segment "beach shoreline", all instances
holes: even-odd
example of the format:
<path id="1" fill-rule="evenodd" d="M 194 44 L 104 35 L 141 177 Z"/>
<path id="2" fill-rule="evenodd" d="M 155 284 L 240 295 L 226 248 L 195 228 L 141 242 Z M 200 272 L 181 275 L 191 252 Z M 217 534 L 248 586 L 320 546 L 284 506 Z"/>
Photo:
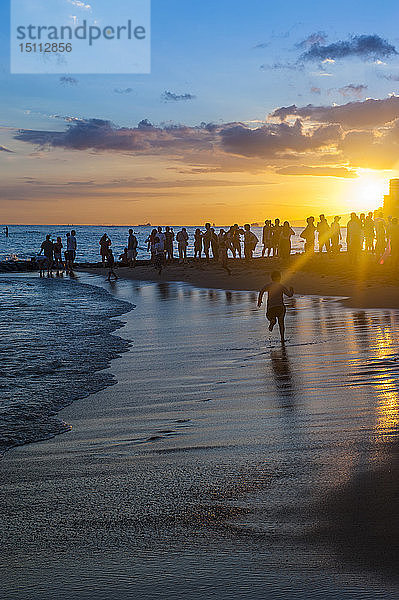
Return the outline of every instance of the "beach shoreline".
<path id="1" fill-rule="evenodd" d="M 133 268 L 117 266 L 118 277 L 135 281 L 174 282 L 188 283 L 196 287 L 237 291 L 258 291 L 270 278 L 270 273 L 274 270 L 280 270 L 284 274 L 288 273 L 286 283 L 293 286 L 296 294 L 340 297 L 345 306 L 353 308 L 399 308 L 399 275 L 391 265 L 378 265 L 374 256 L 365 256 L 355 264 L 349 255 L 343 253 L 336 257 L 315 255 L 309 261 L 304 261 L 304 255 L 293 255 L 288 263 L 274 258 L 257 258 L 248 263 L 238 259 L 230 259 L 228 263 L 233 275 L 228 274 L 217 261 L 212 260 L 207 264 L 205 260 L 197 261 L 191 259 L 185 264 L 174 263 L 166 265 L 161 274 L 148 262 L 141 261 Z M 98 265 L 85 264 L 77 266 L 77 271 L 107 276 L 107 269 Z"/>

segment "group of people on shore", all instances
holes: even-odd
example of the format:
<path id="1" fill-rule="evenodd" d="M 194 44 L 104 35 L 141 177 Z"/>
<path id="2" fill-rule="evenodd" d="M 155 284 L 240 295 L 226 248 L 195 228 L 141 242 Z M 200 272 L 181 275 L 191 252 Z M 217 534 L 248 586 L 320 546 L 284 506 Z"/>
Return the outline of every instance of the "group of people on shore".
<path id="1" fill-rule="evenodd" d="M 250 261 L 257 246 L 261 241 L 262 247 L 261 256 L 271 258 L 277 257 L 283 260 L 289 259 L 292 249 L 291 237 L 297 235 L 287 220 L 282 223 L 277 217 L 274 222 L 266 219 L 262 231 L 262 237 L 260 241 L 247 223 L 242 228 L 237 224 L 216 231 L 209 222 L 205 223 L 204 230 L 196 228 L 193 238 L 193 258 L 198 261 L 204 256 L 207 262 L 214 258 L 230 275 L 231 271 L 228 262 L 229 256 Z M 346 239 L 347 251 L 356 259 L 363 252 L 376 255 L 379 262 L 383 262 L 391 254 L 393 264 L 399 265 L 399 226 L 398 219 L 389 217 L 385 219 L 381 211 L 360 214 L 352 213 L 347 225 Z M 152 265 L 161 273 L 165 265 L 175 259 L 175 242 L 177 246 L 179 263 L 186 264 L 190 235 L 184 226 L 175 234 L 171 226 L 159 227 L 153 229 L 146 239 L 146 249 L 150 254 Z M 306 219 L 306 226 L 298 235 L 303 239 L 305 253 L 310 254 L 316 252 L 316 240 L 318 244 L 318 252 L 332 256 L 340 253 L 342 246 L 342 236 L 339 216 L 335 216 L 330 225 L 324 214 L 320 214 L 318 222 L 312 215 Z M 52 241 L 49 234 L 43 242 L 37 261 L 42 275 L 46 269 L 49 275 L 52 271 L 72 273 L 77 249 L 76 230 L 66 233 L 64 262 L 62 256 L 64 245 L 61 237 L 57 237 L 56 241 Z M 129 229 L 126 247 L 118 259 L 120 265 L 133 268 L 136 264 L 139 246 L 138 241 L 133 229 Z M 112 249 L 112 241 L 105 232 L 99 241 L 102 264 L 108 267 L 108 279 L 117 278 L 114 268 L 116 262 Z"/>
<path id="2" fill-rule="evenodd" d="M 76 256 L 77 247 L 76 230 L 72 230 L 66 234 L 64 257 L 64 261 L 62 260 L 62 256 L 64 245 L 60 236 L 57 237 L 55 243 L 51 238 L 50 234 L 46 235 L 46 239 L 42 242 L 39 254 L 36 258 L 36 261 L 39 267 L 40 276 L 44 276 L 46 269 L 49 276 L 50 276 L 54 270 L 59 274 L 65 271 L 68 274 L 73 274 L 73 267 Z"/>

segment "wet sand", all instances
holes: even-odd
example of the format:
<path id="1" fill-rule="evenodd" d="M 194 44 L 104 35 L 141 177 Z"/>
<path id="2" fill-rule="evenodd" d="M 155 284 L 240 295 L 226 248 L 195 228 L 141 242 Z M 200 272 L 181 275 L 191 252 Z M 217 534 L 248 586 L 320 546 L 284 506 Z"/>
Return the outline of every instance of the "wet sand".
<path id="1" fill-rule="evenodd" d="M 310 260 L 304 259 L 304 255 L 294 255 L 287 263 L 276 259 L 255 259 L 248 264 L 241 260 L 229 260 L 229 267 L 233 273 L 230 277 L 217 261 L 211 260 L 208 265 L 203 259 L 200 263 L 190 258 L 187 264 L 181 265 L 176 262 L 167 265 L 161 275 L 148 263 L 141 261 L 135 268 L 119 267 L 116 272 L 121 277 L 138 281 L 182 281 L 199 287 L 230 290 L 257 290 L 270 280 L 270 273 L 276 269 L 285 274 L 287 283 L 293 286 L 297 293 L 306 295 L 339 296 L 345 298 L 344 305 L 359 308 L 399 308 L 399 271 L 390 264 L 378 265 L 374 256 L 364 255 L 356 262 L 346 252 L 336 257 L 331 257 L 326 254 L 317 254 Z M 108 271 L 100 267 L 91 266 L 79 268 L 103 276 Z"/>
<path id="2" fill-rule="evenodd" d="M 276 333 L 268 334 L 263 313 L 255 308 L 256 293 L 201 289 L 183 284 L 121 280 L 105 287 L 117 296 L 137 305 L 118 334 L 133 341 L 131 349 L 113 362 L 111 369 L 119 383 L 65 409 L 59 416 L 72 425 L 71 431 L 55 439 L 11 450 L 0 463 L 3 484 L 0 492 L 2 565 L 0 569 L 2 596 L 5 600 L 51 599 L 58 596 L 73 600 L 248 598 L 321 599 L 397 599 L 399 591 L 396 548 L 399 531 L 395 509 L 398 498 L 396 449 L 399 426 L 398 375 L 399 311 L 390 310 L 356 310 L 342 306 L 337 298 L 298 297 L 289 302 L 286 349 L 281 349 Z M 82 280 L 104 285 L 101 279 L 81 274 Z"/>

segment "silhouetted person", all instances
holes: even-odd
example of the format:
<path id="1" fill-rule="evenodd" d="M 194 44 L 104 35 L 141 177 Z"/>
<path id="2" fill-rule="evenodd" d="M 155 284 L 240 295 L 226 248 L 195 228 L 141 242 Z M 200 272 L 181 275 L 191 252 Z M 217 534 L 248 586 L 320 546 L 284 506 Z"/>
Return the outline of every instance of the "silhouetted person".
<path id="1" fill-rule="evenodd" d="M 104 267 L 106 263 L 109 249 L 110 249 L 111 244 L 111 240 L 110 239 L 106 233 L 104 233 L 99 242 L 100 248 L 100 254 L 102 259 L 102 263 Z"/>
<path id="2" fill-rule="evenodd" d="M 114 271 L 115 261 L 112 250 L 113 249 L 109 248 L 107 256 L 108 277 L 108 281 L 111 281 L 111 275 L 113 276 L 115 280 L 119 278 L 118 277 Z"/>
<path id="3" fill-rule="evenodd" d="M 218 236 L 218 254 L 220 263 L 222 267 L 227 271 L 229 275 L 231 275 L 231 271 L 228 265 L 227 243 L 228 243 L 227 239 L 227 235 L 224 229 L 220 229 Z"/>
<path id="4" fill-rule="evenodd" d="M 211 230 L 211 224 L 209 223 L 205 223 L 205 231 L 202 235 L 203 243 L 203 247 L 207 263 L 208 261 L 209 263 L 209 249 L 210 251 L 212 233 Z"/>
<path id="5" fill-rule="evenodd" d="M 129 229 L 128 241 L 127 250 L 127 263 L 131 268 L 135 266 L 137 256 L 137 252 L 138 242 L 136 237 L 134 234 L 132 229 Z"/>
<path id="6" fill-rule="evenodd" d="M 245 223 L 244 228 L 244 255 L 246 262 L 253 258 L 253 253 L 259 240 L 255 234 L 250 230 L 250 225 Z"/>
<path id="7" fill-rule="evenodd" d="M 288 259 L 291 253 L 291 236 L 295 234 L 294 230 L 290 227 L 289 221 L 285 221 L 281 229 L 279 244 L 279 254 L 280 258 L 284 259 Z"/>
<path id="8" fill-rule="evenodd" d="M 399 226 L 397 218 L 393 218 L 391 223 L 390 232 L 391 257 L 392 263 L 395 269 L 397 269 L 399 262 Z"/>
<path id="9" fill-rule="evenodd" d="M 294 295 L 294 291 L 292 287 L 287 288 L 281 284 L 281 273 L 278 271 L 273 271 L 271 276 L 272 281 L 261 289 L 259 293 L 257 305 L 260 307 L 262 303 L 264 293 L 268 291 L 267 309 L 266 316 L 269 321 L 269 331 L 272 331 L 278 320 L 281 340 L 284 345 L 285 339 L 285 329 L 284 320 L 286 312 L 286 308 L 284 304 L 284 295 L 291 297 Z"/>
<path id="10" fill-rule="evenodd" d="M 57 270 L 57 276 L 59 275 L 59 271 L 64 269 L 64 266 L 62 260 L 62 250 L 63 246 L 61 237 L 57 237 L 57 239 L 53 246 L 54 258 L 54 266 Z"/>
<path id="11" fill-rule="evenodd" d="M 336 254 L 340 253 L 341 246 L 340 241 L 341 243 L 341 230 L 339 222 L 340 220 L 340 216 L 335 216 L 330 228 L 331 253 Z"/>
<path id="12" fill-rule="evenodd" d="M 54 245 L 51 239 L 50 233 L 46 237 L 45 241 L 43 241 L 41 245 L 41 249 L 39 255 L 43 252 L 45 259 L 46 259 L 44 265 L 47 270 L 47 274 L 50 276 L 52 273 L 53 259 Z"/>
<path id="13" fill-rule="evenodd" d="M 128 248 L 124 248 L 124 250 L 122 254 L 120 255 L 118 260 L 120 261 L 121 266 L 129 266 L 129 259 Z"/>
<path id="14" fill-rule="evenodd" d="M 173 260 L 174 257 L 173 250 L 174 233 L 172 229 L 168 226 L 166 226 L 165 231 L 165 255 L 167 260 Z"/>
<path id="15" fill-rule="evenodd" d="M 315 248 L 315 234 L 316 228 L 314 224 L 314 217 L 313 216 L 306 218 L 307 224 L 305 228 L 301 233 L 300 237 L 305 240 L 304 249 L 306 253 L 313 253 Z"/>
<path id="16" fill-rule="evenodd" d="M 364 222 L 364 230 L 365 246 L 365 250 L 372 253 L 374 252 L 374 248 L 375 228 L 372 212 L 369 212 Z"/>
<path id="17" fill-rule="evenodd" d="M 194 258 L 197 259 L 198 257 L 199 261 L 201 259 L 202 249 L 202 235 L 201 231 L 198 227 L 195 231 L 194 238 Z"/>
<path id="18" fill-rule="evenodd" d="M 323 247 L 325 247 L 327 253 L 330 251 L 330 228 L 324 214 L 321 214 L 319 223 L 317 225 L 318 236 L 319 250 L 320 253 L 323 252 Z"/>
<path id="19" fill-rule="evenodd" d="M 164 244 L 162 239 L 157 235 L 154 239 L 154 268 L 158 269 L 158 274 L 161 275 L 164 264 Z"/>
<path id="20" fill-rule="evenodd" d="M 263 226 L 262 237 L 263 248 L 262 251 L 262 257 L 264 257 L 266 252 L 267 253 L 267 257 L 269 257 L 272 249 L 272 230 L 271 221 L 269 220 L 265 220 L 265 225 Z"/>
<path id="21" fill-rule="evenodd" d="M 211 237 L 210 237 L 212 252 L 213 256 L 217 261 L 218 259 L 219 250 L 218 241 L 218 237 L 214 229 L 215 228 L 211 228 Z"/>
<path id="22" fill-rule="evenodd" d="M 351 213 L 351 217 L 349 222 L 347 224 L 347 247 L 348 253 L 352 255 L 353 258 L 357 258 L 359 256 L 361 249 L 361 239 L 362 234 L 360 220 L 355 213 Z"/>
<path id="23" fill-rule="evenodd" d="M 384 254 L 386 247 L 386 227 L 382 212 L 378 212 L 374 222 L 375 226 L 375 233 L 376 237 L 375 250 L 377 257 L 380 258 Z"/>
<path id="24" fill-rule="evenodd" d="M 176 239 L 178 243 L 179 261 L 179 263 L 187 262 L 187 249 L 189 236 L 185 227 L 183 227 L 181 231 L 177 233 Z"/>
<path id="25" fill-rule="evenodd" d="M 4 230 L 5 234 L 5 235 L 8 239 L 9 235 L 9 230 L 8 226 L 5 226 Z"/>
<path id="26" fill-rule="evenodd" d="M 272 239 L 273 257 L 277 257 L 278 255 L 278 251 L 280 239 L 281 231 L 280 221 L 277 217 L 274 224 L 272 228 Z"/>

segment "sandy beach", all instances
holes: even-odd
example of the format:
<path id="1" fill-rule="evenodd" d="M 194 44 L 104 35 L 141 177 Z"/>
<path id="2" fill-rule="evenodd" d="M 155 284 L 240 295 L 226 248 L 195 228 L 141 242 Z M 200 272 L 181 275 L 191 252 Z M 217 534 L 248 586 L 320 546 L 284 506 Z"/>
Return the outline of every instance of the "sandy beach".
<path id="1" fill-rule="evenodd" d="M 110 285 L 95 275 L 80 274 L 81 281 L 104 287 L 118 298 L 133 303 L 136 307 L 122 318 L 126 325 L 117 334 L 133 342 L 129 351 L 112 361 L 111 370 L 118 383 L 72 405 L 58 414 L 72 430 L 51 440 L 13 449 L 1 460 L 2 482 L 1 494 L 2 598 L 9 600 L 49 600 L 60 594 L 69 600 L 95 599 L 228 598 L 347 599 L 393 599 L 398 597 L 396 549 L 399 530 L 393 508 L 397 500 L 397 464 L 395 444 L 399 423 L 396 399 L 398 311 L 386 309 L 353 310 L 331 297 L 299 296 L 289 302 L 286 350 L 282 349 L 275 334 L 267 333 L 263 312 L 255 309 L 255 292 L 209 289 L 173 282 L 143 282 L 126 278 Z"/>
<path id="2" fill-rule="evenodd" d="M 346 299 L 342 302 L 347 306 L 362 308 L 399 308 L 399 273 L 391 264 L 378 265 L 374 256 L 364 255 L 356 264 L 346 252 L 333 258 L 326 254 L 316 254 L 311 260 L 305 260 L 303 254 L 293 255 L 288 263 L 277 259 L 254 259 L 247 265 L 244 260 L 229 260 L 229 266 L 232 272 L 231 277 L 217 261 L 211 260 L 209 264 L 204 260 L 197 262 L 192 259 L 186 264 L 180 264 L 176 261 L 166 266 L 161 275 L 149 264 L 138 264 L 135 268 L 119 267 L 117 271 L 118 275 L 124 278 L 140 281 L 182 281 L 199 287 L 232 290 L 249 290 L 258 291 L 270 278 L 270 273 L 276 269 L 287 275 L 286 280 L 287 284 L 292 285 L 297 293 L 306 295 L 339 296 Z M 97 275 L 103 275 L 108 271 L 100 267 L 81 268 Z"/>

